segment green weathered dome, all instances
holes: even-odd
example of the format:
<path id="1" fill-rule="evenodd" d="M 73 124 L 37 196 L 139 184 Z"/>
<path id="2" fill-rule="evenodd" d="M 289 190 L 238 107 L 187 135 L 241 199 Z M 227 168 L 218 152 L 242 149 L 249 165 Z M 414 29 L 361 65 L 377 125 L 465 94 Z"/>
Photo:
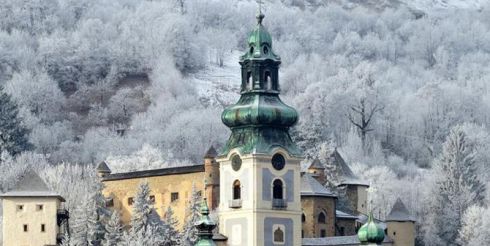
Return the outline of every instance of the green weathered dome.
<path id="1" fill-rule="evenodd" d="M 264 126 L 287 127 L 293 126 L 298 121 L 298 114 L 295 109 L 283 103 L 278 96 L 273 94 L 269 95 L 250 93 L 243 94 L 239 101 L 235 104 L 228 107 L 222 112 L 222 122 L 227 126 L 231 128 L 246 126 Z"/>
<path id="2" fill-rule="evenodd" d="M 377 225 L 374 221 L 372 213 L 370 213 L 369 216 L 367 223 L 362 226 L 359 230 L 358 233 L 358 237 L 360 241 L 362 244 L 371 243 L 381 244 L 383 242 L 385 235 L 384 230 Z"/>
<path id="3" fill-rule="evenodd" d="M 246 53 L 241 57 L 241 61 L 248 59 L 263 59 L 280 60 L 280 57 L 276 55 L 273 51 L 272 46 L 272 38 L 270 34 L 262 24 L 262 19 L 263 21 L 264 15 L 260 13 L 257 17 L 258 22 L 256 27 L 254 29 L 249 35 L 247 42 L 248 49 Z"/>

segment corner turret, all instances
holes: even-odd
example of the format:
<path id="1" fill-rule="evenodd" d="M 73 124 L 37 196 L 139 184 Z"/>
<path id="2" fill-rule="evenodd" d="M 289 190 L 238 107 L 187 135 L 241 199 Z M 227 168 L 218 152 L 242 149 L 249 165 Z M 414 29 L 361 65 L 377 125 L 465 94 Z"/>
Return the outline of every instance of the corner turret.
<path id="1" fill-rule="evenodd" d="M 106 163 L 105 161 L 101 161 L 103 162 L 99 163 L 96 169 L 97 175 L 99 178 L 103 178 L 111 174 L 111 170 L 110 169 Z"/>
<path id="2" fill-rule="evenodd" d="M 386 218 L 387 230 L 387 235 L 394 240 L 394 246 L 411 246 L 415 245 L 415 221 L 412 217 L 400 198 L 398 198 L 393 207 L 391 211 Z"/>
<path id="3" fill-rule="evenodd" d="M 204 156 L 205 181 L 205 186 L 206 196 L 208 199 L 208 205 L 211 209 L 215 209 L 219 204 L 219 197 L 220 175 L 219 165 L 216 161 L 217 152 L 213 145 L 208 150 Z"/>

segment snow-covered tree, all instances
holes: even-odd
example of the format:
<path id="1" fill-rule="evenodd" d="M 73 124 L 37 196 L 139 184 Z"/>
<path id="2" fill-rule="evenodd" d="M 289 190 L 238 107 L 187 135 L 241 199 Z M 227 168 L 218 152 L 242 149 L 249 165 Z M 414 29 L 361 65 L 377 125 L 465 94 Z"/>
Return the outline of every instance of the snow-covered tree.
<path id="1" fill-rule="evenodd" d="M 163 218 L 163 222 L 165 225 L 165 233 L 163 236 L 163 246 L 167 246 L 178 245 L 180 244 L 181 240 L 180 232 L 177 230 L 178 222 L 176 218 L 175 217 L 173 209 L 169 206 L 168 207 Z"/>
<path id="2" fill-rule="evenodd" d="M 462 226 L 459 232 L 459 244 L 467 246 L 475 246 L 486 245 L 490 244 L 490 233 L 488 229 L 490 225 L 490 221 L 489 219 L 490 213 L 490 209 L 477 206 L 473 205 L 466 210 L 462 219 Z"/>
<path id="3" fill-rule="evenodd" d="M 105 240 L 103 244 L 105 246 L 117 246 L 122 241 L 123 233 L 123 225 L 121 224 L 121 220 L 120 215 L 118 211 L 114 210 L 112 213 L 110 218 L 106 225 L 106 229 Z"/>
<path id="4" fill-rule="evenodd" d="M 136 235 L 143 232 L 144 233 L 149 225 L 150 218 L 153 208 L 150 199 L 150 189 L 149 185 L 147 181 L 144 181 L 139 184 L 137 192 L 135 197 L 132 210 L 132 215 L 130 224 L 131 226 L 131 234 Z"/>
<path id="5" fill-rule="evenodd" d="M 462 225 L 462 218 L 465 211 L 472 205 L 481 205 L 484 199 L 485 189 L 484 185 L 479 179 L 477 168 L 474 158 L 475 155 L 474 148 L 467 138 L 465 132 L 458 126 L 452 129 L 444 144 L 442 154 L 436 162 L 434 167 L 435 171 L 436 179 L 433 189 L 433 196 L 430 202 L 426 223 L 425 234 L 425 241 L 431 245 L 458 245 L 457 241 L 458 233 Z"/>
<path id="6" fill-rule="evenodd" d="M 191 196 L 189 197 L 188 204 L 186 210 L 186 217 L 184 226 L 181 234 L 182 236 L 182 245 L 187 246 L 191 246 L 195 244 L 198 240 L 197 231 L 195 224 L 200 218 L 200 212 L 199 208 L 200 208 L 201 197 L 200 193 L 196 188 L 195 184 L 193 184 L 192 189 Z"/>
<path id="7" fill-rule="evenodd" d="M 23 125 L 21 120 L 18 115 L 19 111 L 17 107 L 17 104 L 12 101 L 11 96 L 4 92 L 3 88 L 0 85 L 0 152 L 7 151 L 12 155 L 15 155 L 32 148 L 32 145 L 29 143 L 28 138 L 29 131 Z"/>

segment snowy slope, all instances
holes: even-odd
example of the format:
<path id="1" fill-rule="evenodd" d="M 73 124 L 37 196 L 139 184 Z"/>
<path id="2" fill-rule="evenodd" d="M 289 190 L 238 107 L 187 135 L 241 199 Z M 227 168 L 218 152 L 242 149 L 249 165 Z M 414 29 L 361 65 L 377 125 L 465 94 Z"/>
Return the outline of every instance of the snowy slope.
<path id="1" fill-rule="evenodd" d="M 450 9 L 478 9 L 484 6 L 490 2 L 490 1 L 486 0 L 399 0 L 404 2 L 407 5 L 413 8 L 421 10 L 429 10 Z"/>

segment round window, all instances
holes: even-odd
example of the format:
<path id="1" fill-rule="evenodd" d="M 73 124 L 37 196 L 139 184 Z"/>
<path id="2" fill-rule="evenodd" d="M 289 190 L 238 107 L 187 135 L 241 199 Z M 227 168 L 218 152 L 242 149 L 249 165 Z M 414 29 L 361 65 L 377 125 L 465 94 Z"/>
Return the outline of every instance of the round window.
<path id="1" fill-rule="evenodd" d="M 282 170 L 284 168 L 285 164 L 285 158 L 280 154 L 275 154 L 272 158 L 271 162 L 273 167 L 277 170 Z"/>
<path id="2" fill-rule="evenodd" d="M 232 161 L 231 165 L 232 163 L 232 168 L 234 171 L 238 171 L 241 167 L 242 161 L 239 155 L 234 155 L 232 158 L 231 163 Z"/>

